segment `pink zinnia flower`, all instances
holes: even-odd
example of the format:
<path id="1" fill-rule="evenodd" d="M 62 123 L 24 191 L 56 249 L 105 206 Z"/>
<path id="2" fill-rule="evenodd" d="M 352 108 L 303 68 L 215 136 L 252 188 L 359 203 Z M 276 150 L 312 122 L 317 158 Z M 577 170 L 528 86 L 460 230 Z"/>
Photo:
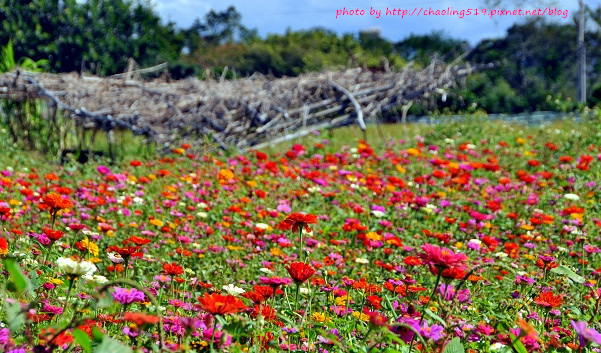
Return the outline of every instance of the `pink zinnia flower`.
<path id="1" fill-rule="evenodd" d="M 106 175 L 110 173 L 110 169 L 108 167 L 104 166 L 100 165 L 102 166 L 98 166 L 97 169 L 98 172 L 103 175 Z"/>
<path id="2" fill-rule="evenodd" d="M 260 282 L 264 284 L 273 286 L 286 285 L 290 284 L 293 281 L 289 278 L 275 277 L 267 277 L 261 276 L 259 279 Z"/>
<path id="3" fill-rule="evenodd" d="M 447 248 L 441 248 L 437 246 L 429 244 L 426 244 L 422 246 L 423 253 L 419 254 L 419 256 L 424 262 L 427 265 L 444 268 L 456 267 L 461 268 L 465 268 L 468 258 L 465 254 L 459 253 L 456 254 L 451 250 Z"/>

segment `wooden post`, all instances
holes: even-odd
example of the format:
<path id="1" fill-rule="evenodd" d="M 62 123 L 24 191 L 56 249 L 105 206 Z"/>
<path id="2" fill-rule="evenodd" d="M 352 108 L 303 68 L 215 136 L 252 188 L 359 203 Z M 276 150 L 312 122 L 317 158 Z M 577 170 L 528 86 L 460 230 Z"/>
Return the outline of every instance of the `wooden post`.
<path id="1" fill-rule="evenodd" d="M 586 103 L 586 50 L 584 42 L 585 18 L 584 14 L 585 10 L 583 0 L 579 0 L 579 9 L 580 13 L 579 22 L 578 50 L 578 98 L 580 102 Z"/>

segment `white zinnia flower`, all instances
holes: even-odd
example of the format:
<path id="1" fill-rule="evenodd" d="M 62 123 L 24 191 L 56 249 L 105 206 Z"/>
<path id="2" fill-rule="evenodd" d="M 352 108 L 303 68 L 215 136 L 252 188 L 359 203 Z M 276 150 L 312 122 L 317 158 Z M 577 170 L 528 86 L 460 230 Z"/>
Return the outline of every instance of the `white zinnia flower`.
<path id="1" fill-rule="evenodd" d="M 307 188 L 307 191 L 310 193 L 315 193 L 321 191 L 321 188 L 317 187 L 318 186 L 315 186 Z"/>
<path id="2" fill-rule="evenodd" d="M 369 260 L 364 258 L 356 258 L 355 261 L 356 263 L 367 264 L 369 263 Z"/>
<path id="3" fill-rule="evenodd" d="M 67 274 L 76 276 L 80 276 L 86 274 L 91 275 L 97 270 L 94 264 L 88 261 L 76 261 L 69 258 L 62 257 L 57 260 L 57 264 L 60 269 Z"/>
<path id="4" fill-rule="evenodd" d="M 574 201 L 578 201 L 580 199 L 578 195 L 569 193 L 570 194 L 565 194 L 564 197 L 566 199 Z"/>
<path id="5" fill-rule="evenodd" d="M 468 242 L 470 243 L 478 245 L 481 245 L 482 243 L 482 241 L 478 239 L 472 239 Z"/>
<path id="6" fill-rule="evenodd" d="M 505 253 L 503 252 L 497 252 L 496 254 L 495 252 L 495 257 L 501 258 L 505 258 L 509 256 Z"/>
<path id="7" fill-rule="evenodd" d="M 201 218 L 207 218 L 208 216 L 208 214 L 204 212 L 197 212 L 197 214 L 196 215 Z"/>
<path id="8" fill-rule="evenodd" d="M 116 264 L 124 262 L 123 256 L 122 258 L 121 255 L 117 253 L 107 253 L 108 256 L 111 261 L 112 262 Z"/>
<path id="9" fill-rule="evenodd" d="M 377 210 L 372 210 L 372 214 L 376 217 L 378 218 L 382 218 L 385 214 L 384 212 Z"/>
<path id="10" fill-rule="evenodd" d="M 497 351 L 502 349 L 507 346 L 503 344 L 502 344 L 498 342 L 496 343 L 495 343 L 490 346 L 490 350 L 493 351 Z"/>
<path id="11" fill-rule="evenodd" d="M 99 275 L 94 275 L 93 278 L 94 282 L 98 283 L 99 284 L 103 284 L 108 282 L 108 280 L 105 276 Z"/>
<path id="12" fill-rule="evenodd" d="M 255 226 L 255 228 L 264 229 L 262 230 L 267 230 L 269 227 L 270 226 L 264 223 L 256 223 Z"/>
<path id="13" fill-rule="evenodd" d="M 222 286 L 222 289 L 225 290 L 228 294 L 233 295 L 239 295 L 246 292 L 245 291 L 245 290 L 232 284 L 230 284 Z"/>

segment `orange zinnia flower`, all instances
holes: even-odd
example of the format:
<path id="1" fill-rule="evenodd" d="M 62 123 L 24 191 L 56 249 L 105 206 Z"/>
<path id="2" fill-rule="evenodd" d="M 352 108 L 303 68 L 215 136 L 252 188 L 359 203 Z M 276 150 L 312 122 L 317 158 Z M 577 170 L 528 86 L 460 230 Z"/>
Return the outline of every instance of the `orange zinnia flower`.
<path id="1" fill-rule="evenodd" d="M 309 279 L 315 273 L 315 269 L 309 265 L 308 265 L 303 262 L 293 262 L 293 263 L 285 267 L 288 272 L 293 280 L 297 283 L 303 283 Z"/>
<path id="2" fill-rule="evenodd" d="M 246 308 L 242 300 L 231 295 L 222 295 L 215 293 L 211 294 L 205 293 L 203 297 L 198 297 L 198 301 L 200 302 L 202 309 L 214 315 L 225 315 L 229 314 L 236 313 Z"/>
<path id="3" fill-rule="evenodd" d="M 534 298 L 534 302 L 539 305 L 544 307 L 551 308 L 555 308 L 561 306 L 563 303 L 563 297 L 559 295 L 558 296 L 554 296 L 552 292 L 548 291 L 540 294 L 538 297 Z"/>
<path id="4" fill-rule="evenodd" d="M 297 232 L 304 227 L 307 232 L 311 232 L 311 228 L 307 224 L 317 224 L 317 215 L 307 214 L 293 213 L 288 215 L 284 222 L 286 224 L 292 227 L 292 232 Z"/>
<path id="5" fill-rule="evenodd" d="M 542 343 L 542 341 L 539 336 L 538 332 L 534 329 L 534 327 L 524 320 L 521 316 L 522 315 L 518 315 L 516 322 L 520 330 L 520 337 L 529 337 L 533 339 L 534 339 L 540 343 Z"/>
<path id="6" fill-rule="evenodd" d="M 73 203 L 68 199 L 64 198 L 58 194 L 56 193 L 51 193 L 42 197 L 42 204 L 54 210 L 64 209 L 73 207 Z"/>

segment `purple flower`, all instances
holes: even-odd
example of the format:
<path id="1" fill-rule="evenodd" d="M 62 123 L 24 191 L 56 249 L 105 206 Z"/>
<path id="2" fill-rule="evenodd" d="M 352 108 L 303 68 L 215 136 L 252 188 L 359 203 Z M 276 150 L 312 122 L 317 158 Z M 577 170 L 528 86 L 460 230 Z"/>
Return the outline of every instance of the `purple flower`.
<path id="1" fill-rule="evenodd" d="M 129 289 L 125 288 L 121 288 L 117 287 L 112 295 L 116 301 L 123 305 L 145 300 L 145 296 L 143 292 L 138 290 L 134 288 Z"/>
<path id="2" fill-rule="evenodd" d="M 434 341 L 436 341 L 442 338 L 444 329 L 443 326 L 435 324 L 431 326 L 426 322 L 424 322 L 424 327 L 420 328 L 419 333 L 426 339 L 431 339 Z"/>
<path id="3" fill-rule="evenodd" d="M 122 330 L 122 332 L 130 337 L 137 337 L 139 334 L 140 333 L 137 328 L 128 326 L 125 326 Z"/>
<path id="4" fill-rule="evenodd" d="M 412 330 L 402 326 L 394 326 L 391 331 L 398 335 L 400 339 L 407 343 L 409 343 L 413 338 L 415 334 Z M 407 325 L 413 328 L 419 332 L 420 327 L 419 326 L 419 320 L 411 317 L 406 316 L 402 316 L 397 319 L 397 323 L 402 323 Z"/>
<path id="5" fill-rule="evenodd" d="M 583 321 L 577 322 L 571 320 L 571 324 L 578 335 L 580 342 L 580 346 L 583 347 L 588 343 L 594 343 L 601 344 L 601 334 L 593 328 L 587 328 L 587 322 Z"/>

